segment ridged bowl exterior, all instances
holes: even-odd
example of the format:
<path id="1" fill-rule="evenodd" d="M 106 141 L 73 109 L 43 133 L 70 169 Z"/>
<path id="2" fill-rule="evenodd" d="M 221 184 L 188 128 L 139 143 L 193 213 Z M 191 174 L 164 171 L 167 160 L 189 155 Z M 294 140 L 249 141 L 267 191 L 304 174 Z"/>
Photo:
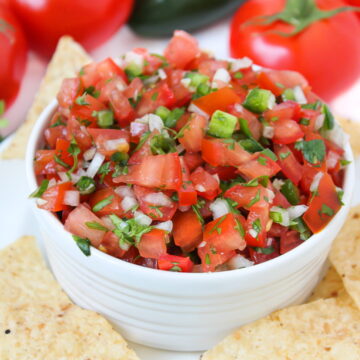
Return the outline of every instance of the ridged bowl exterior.
<path id="1" fill-rule="evenodd" d="M 82 307 L 94 310 L 102 314 L 113 323 L 127 339 L 141 344 L 158 348 L 181 351 L 195 351 L 208 349 L 237 327 L 266 315 L 276 309 L 303 302 L 309 295 L 320 278 L 331 244 L 344 222 L 350 206 L 352 189 L 354 184 L 354 166 L 352 161 L 346 172 L 343 199 L 345 204 L 325 229 L 312 237 L 299 247 L 271 261 L 244 269 L 213 273 L 188 274 L 168 272 L 145 268 L 116 259 L 93 248 L 91 256 L 87 257 L 82 254 L 70 235 L 55 216 L 48 212 L 37 208 L 34 202 L 33 210 L 40 226 L 46 251 L 51 268 L 60 284 L 73 301 Z M 26 163 L 28 181 L 31 191 L 37 187 L 36 180 L 33 170 L 33 160 L 35 151 L 41 143 L 43 130 L 57 105 L 55 100 L 41 115 L 32 133 L 28 146 Z M 346 144 L 346 159 L 353 160 L 350 145 Z"/>

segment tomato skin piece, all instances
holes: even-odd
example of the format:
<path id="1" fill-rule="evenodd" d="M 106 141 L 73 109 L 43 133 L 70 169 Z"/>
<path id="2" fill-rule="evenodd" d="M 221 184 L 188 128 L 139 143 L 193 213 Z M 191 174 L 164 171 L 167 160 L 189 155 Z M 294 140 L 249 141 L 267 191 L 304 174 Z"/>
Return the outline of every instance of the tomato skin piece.
<path id="1" fill-rule="evenodd" d="M 234 250 L 243 250 L 246 246 L 245 240 L 238 229 L 239 226 L 245 225 L 245 219 L 240 215 L 235 216 L 234 214 L 230 213 L 225 215 L 212 221 L 205 225 L 203 237 L 203 241 L 211 245 L 212 248 L 217 252 L 228 252 Z"/>
<path id="2" fill-rule="evenodd" d="M 98 129 L 88 128 L 88 132 L 93 138 L 98 151 L 102 154 L 108 159 L 110 159 L 111 155 L 116 152 L 120 152 L 127 153 L 129 150 L 130 135 L 129 131 L 122 129 L 123 130 L 111 129 Z M 107 147 L 107 141 L 116 139 L 124 139 L 125 142 L 123 144 L 119 144 L 119 147 L 114 149 L 109 150 Z"/>
<path id="3" fill-rule="evenodd" d="M 183 154 L 184 161 L 188 168 L 190 172 L 192 171 L 203 164 L 203 160 L 200 153 L 195 153 L 185 152 L 184 156 Z"/>
<path id="4" fill-rule="evenodd" d="M 176 68 L 185 69 L 188 64 L 197 56 L 200 51 L 198 45 L 197 40 L 185 31 L 180 30 L 176 30 L 173 36 L 167 46 L 164 52 L 165 57 L 172 66 Z"/>
<path id="5" fill-rule="evenodd" d="M 118 258 L 122 258 L 122 256 L 127 252 L 119 247 L 119 238 L 111 231 L 107 231 L 101 241 L 100 245 L 100 249 L 110 255 Z"/>
<path id="6" fill-rule="evenodd" d="M 240 103 L 241 99 L 230 87 L 225 87 L 206 95 L 201 97 L 193 101 L 194 104 L 210 116 L 217 110 L 225 111 L 226 112 L 229 106 L 236 103 Z"/>
<path id="7" fill-rule="evenodd" d="M 336 188 L 330 175 L 325 172 L 320 181 L 316 194 L 310 199 L 309 203 L 309 207 L 307 211 L 303 214 L 303 219 L 312 232 L 316 233 L 320 231 L 331 221 L 333 217 L 338 211 L 342 205 L 339 199 L 339 197 L 336 191 Z M 331 210 L 324 209 L 324 206 Z"/>
<path id="8" fill-rule="evenodd" d="M 294 27 L 281 21 L 276 21 L 266 26 L 252 20 L 260 17 L 277 13 L 283 10 L 285 5 L 285 0 L 266 1 L 260 0 L 250 0 L 241 6 L 233 18 L 230 33 L 230 51 L 232 58 L 248 56 L 257 64 L 267 68 L 297 70 L 308 79 L 316 94 L 320 95 L 324 100 L 329 101 L 348 87 L 357 79 L 360 72 L 358 65 L 360 61 L 360 24 L 355 14 L 350 12 L 344 12 L 330 18 L 314 22 L 295 36 L 282 36 L 276 32 L 283 32 L 290 33 Z M 315 3 L 323 10 L 330 10 L 344 6 L 344 2 L 340 0 L 316 0 Z M 328 74 L 332 74 L 332 82 L 329 86 L 327 79 Z M 331 43 L 319 39 L 332 39 Z M 345 26 L 347 30 L 346 34 L 342 33 Z M 268 56 L 269 52 L 277 56 Z M 283 83 L 279 79 L 274 82 Z M 259 36 L 252 36 L 255 32 Z M 335 48 L 332 43 L 336 44 Z"/>
<path id="9" fill-rule="evenodd" d="M 147 187 L 171 190 L 177 190 L 180 188 L 182 180 L 180 160 L 177 153 L 168 153 L 170 154 L 158 155 L 152 155 L 144 157 L 140 164 L 129 166 L 129 170 L 128 174 L 119 176 L 113 179 L 115 183 L 128 183 Z"/>
<path id="10" fill-rule="evenodd" d="M 151 258 L 158 259 L 162 255 L 166 255 L 167 251 L 166 243 L 168 242 L 168 237 L 167 233 L 163 230 L 155 228 L 148 232 L 143 235 L 142 236 L 138 245 L 138 249 L 141 256 L 145 258 Z"/>
<path id="11" fill-rule="evenodd" d="M 124 24 L 131 12 L 133 4 L 133 0 L 125 0 L 121 1 L 111 0 L 105 0 L 96 6 L 84 0 L 43 1 L 37 4 L 30 0 L 21 1 L 15 0 L 10 0 L 9 4 L 22 24 L 31 46 L 37 53 L 46 58 L 49 58 L 55 50 L 57 43 L 61 36 L 65 35 L 69 35 L 82 44 L 87 50 L 91 50 L 102 44 Z M 97 28 L 94 32 L 88 30 Z"/>
<path id="12" fill-rule="evenodd" d="M 61 211 L 68 208 L 68 206 L 63 204 L 65 193 L 66 191 L 74 189 L 72 182 L 65 182 L 49 187 L 40 198 L 48 202 L 38 206 L 42 209 L 47 210 L 52 212 L 56 212 Z"/>
<path id="13" fill-rule="evenodd" d="M 173 219 L 173 235 L 175 244 L 180 247 L 186 252 L 190 252 L 194 250 L 201 242 L 203 233 L 202 229 L 202 225 L 197 216 L 192 209 L 186 212 L 177 212 Z"/>
<path id="14" fill-rule="evenodd" d="M 285 175 L 288 178 L 297 186 L 302 178 L 303 170 L 303 166 L 299 163 L 289 147 L 282 145 L 274 144 L 274 151 L 278 158 L 278 162 L 281 168 L 281 170 Z"/>
<path id="15" fill-rule="evenodd" d="M 185 257 L 166 254 L 159 256 L 158 263 L 158 267 L 160 270 L 171 271 L 175 271 L 171 269 L 173 269 L 176 265 L 176 267 L 181 269 L 181 272 L 192 272 L 193 268 L 193 263 L 190 259 L 189 257 Z"/>
<path id="16" fill-rule="evenodd" d="M 55 165 L 54 156 L 57 152 L 54 150 L 37 150 L 35 154 L 35 158 L 34 169 L 36 175 L 44 175 L 50 173 L 46 170 L 48 170 L 48 164 L 52 164 L 53 170 L 51 173 L 55 173 Z"/>
<path id="17" fill-rule="evenodd" d="M 247 218 L 245 239 L 248 246 L 265 247 L 266 245 L 266 230 L 267 224 L 269 220 L 269 204 L 263 200 L 258 202 L 250 208 L 250 211 Z M 252 236 L 252 230 L 257 230 L 254 227 L 254 222 L 260 222 L 260 230 L 257 234 L 257 236 Z"/>
<path id="18" fill-rule="evenodd" d="M 156 205 L 155 204 L 156 208 L 151 207 L 155 205 L 150 202 L 146 201 L 146 196 L 150 194 L 159 193 L 161 194 L 161 192 L 158 192 L 152 189 L 136 185 L 134 185 L 133 189 L 136 197 L 139 204 L 140 210 L 152 219 L 158 221 L 166 221 L 172 219 L 177 209 L 177 203 L 173 201 L 169 198 L 170 206 L 162 206 Z"/>
<path id="19" fill-rule="evenodd" d="M 293 230 L 292 230 L 282 233 L 281 235 L 280 242 L 280 254 L 283 254 L 293 249 L 303 243 L 304 241 L 301 240 L 298 232 Z"/>
<path id="20" fill-rule="evenodd" d="M 185 126 L 185 130 L 183 131 L 183 135 L 179 140 L 180 144 L 182 144 L 185 149 L 190 152 L 200 152 L 202 145 L 202 140 L 205 134 L 205 130 L 208 122 L 206 118 L 202 116 L 197 114 L 193 114 L 190 118 L 189 122 Z"/>
<path id="21" fill-rule="evenodd" d="M 220 193 L 220 189 L 218 181 L 210 174 L 201 167 L 198 167 L 190 176 L 190 180 L 194 183 L 194 187 L 198 194 L 208 200 L 212 200 Z"/>
<path id="22" fill-rule="evenodd" d="M 83 238 L 88 238 L 91 242 L 94 247 L 98 248 L 106 232 L 99 230 L 95 229 L 91 229 L 85 225 L 86 222 L 96 222 L 105 227 L 106 227 L 105 223 L 90 210 L 87 206 L 81 204 L 70 212 L 65 222 L 64 226 L 66 230 L 73 234 Z"/>
<path id="23" fill-rule="evenodd" d="M 293 143 L 303 137 L 304 133 L 301 128 L 296 121 L 292 120 L 279 120 L 271 124 L 274 129 L 274 135 L 272 141 L 277 144 L 289 144 Z"/>

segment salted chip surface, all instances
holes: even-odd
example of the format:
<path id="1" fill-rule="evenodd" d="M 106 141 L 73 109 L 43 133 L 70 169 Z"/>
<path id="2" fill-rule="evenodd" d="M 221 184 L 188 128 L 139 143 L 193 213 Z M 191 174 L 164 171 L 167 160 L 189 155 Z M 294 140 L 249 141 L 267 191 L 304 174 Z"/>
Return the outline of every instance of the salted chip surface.
<path id="1" fill-rule="evenodd" d="M 357 206 L 352 208 L 344 225 L 334 242 L 333 246 L 330 253 L 330 260 L 342 279 L 346 290 L 356 303 L 360 310 L 360 205 Z"/>
<path id="2" fill-rule="evenodd" d="M 316 360 L 324 359 L 343 360 L 360 360 L 360 313 L 346 293 L 339 297 L 316 301 L 303 305 L 291 307 L 275 312 L 268 316 L 253 323 L 244 326 L 226 338 L 217 346 L 203 355 L 202 360 L 261 360 L 276 359 L 293 360 L 297 359 Z"/>
<path id="3" fill-rule="evenodd" d="M 69 77 L 75 76 L 82 66 L 90 62 L 91 58 L 80 45 L 68 36 L 64 36 L 59 41 L 55 52 L 48 66 L 44 77 L 41 83 L 32 105 L 27 114 L 25 121 L 16 132 L 13 139 L 7 148 L 2 153 L 0 157 L 4 159 L 22 159 L 25 157 L 26 147 L 30 133 L 36 121 L 43 110 L 56 96 L 60 88 L 63 79 Z"/>
<path id="4" fill-rule="evenodd" d="M 329 267 L 323 279 L 319 283 L 313 291 L 311 295 L 307 301 L 308 302 L 314 301 L 320 299 L 325 299 L 340 296 L 345 290 L 342 280 L 340 276 L 337 272 L 333 266 L 329 266 Z"/>
<path id="5" fill-rule="evenodd" d="M 62 290 L 45 265 L 37 248 L 35 239 L 31 237 L 24 237 L 0 252 L 0 360 L 128 360 L 138 360 L 136 354 L 129 348 L 120 334 L 114 331 L 110 323 L 98 314 L 81 308 L 73 304 Z"/>

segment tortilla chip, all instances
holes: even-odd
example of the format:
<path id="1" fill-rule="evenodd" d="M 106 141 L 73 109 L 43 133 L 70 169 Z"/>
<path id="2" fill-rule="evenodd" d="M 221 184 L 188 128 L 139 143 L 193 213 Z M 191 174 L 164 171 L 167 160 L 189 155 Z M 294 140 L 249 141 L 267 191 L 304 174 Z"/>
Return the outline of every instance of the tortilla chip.
<path id="1" fill-rule="evenodd" d="M 330 255 L 330 260 L 341 277 L 345 288 L 360 310 L 360 205 L 359 205 L 351 209 L 350 213 L 346 222 L 339 234 L 335 240 Z"/>
<path id="2" fill-rule="evenodd" d="M 346 118 L 340 117 L 337 116 L 336 119 L 339 124 L 348 135 L 349 135 L 350 139 L 350 143 L 355 156 L 360 154 L 360 144 L 359 140 L 360 136 L 360 122 L 354 121 L 351 120 Z"/>
<path id="3" fill-rule="evenodd" d="M 60 88 L 63 79 L 67 77 L 71 77 L 75 75 L 83 65 L 91 61 L 90 57 L 81 46 L 70 37 L 65 36 L 60 39 L 55 52 L 47 68 L 46 74 L 41 83 L 32 106 L 28 112 L 26 120 L 17 131 L 9 146 L 1 153 L 1 158 L 6 159 L 23 159 L 25 156 L 27 142 L 31 131 L 36 121 L 43 110 L 56 96 Z"/>
<path id="4" fill-rule="evenodd" d="M 114 331 L 109 323 L 97 313 L 82 309 L 71 302 L 51 275 L 37 250 L 34 238 L 30 237 L 24 237 L 0 252 L 0 360 L 51 360 L 56 359 L 73 360 L 138 360 L 136 354 L 128 348 L 126 342 L 118 333 Z"/>
<path id="5" fill-rule="evenodd" d="M 314 301 L 320 299 L 325 299 L 340 296 L 345 290 L 341 277 L 340 277 L 333 266 L 330 266 L 326 274 L 314 290 L 308 300 L 308 302 Z"/>
<path id="6" fill-rule="evenodd" d="M 275 312 L 270 315 L 251 324 L 244 326 L 226 338 L 213 349 L 204 354 L 202 360 L 243 360 L 294 359 L 318 360 L 322 359 L 351 360 L 360 359 L 360 313 L 345 292 L 341 297 L 327 299 L 288 308 Z"/>

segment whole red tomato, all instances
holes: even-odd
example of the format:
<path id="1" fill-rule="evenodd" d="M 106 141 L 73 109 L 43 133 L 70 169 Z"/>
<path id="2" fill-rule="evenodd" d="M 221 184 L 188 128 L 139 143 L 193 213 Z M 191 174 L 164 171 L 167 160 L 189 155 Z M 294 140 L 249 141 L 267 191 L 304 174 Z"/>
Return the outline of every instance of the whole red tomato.
<path id="1" fill-rule="evenodd" d="M 4 100 L 7 107 L 13 102 L 18 92 L 25 69 L 27 57 L 27 44 L 22 29 L 14 16 L 6 6 L 0 4 L 0 100 Z"/>
<path id="2" fill-rule="evenodd" d="M 299 71 L 308 79 L 315 92 L 325 100 L 329 101 L 356 81 L 360 73 L 360 23 L 355 13 L 347 11 L 336 14 L 326 13 L 329 17 L 304 24 L 312 15 L 324 15 L 323 10 L 336 9 L 345 5 L 343 0 L 248 0 L 237 12 L 232 21 L 230 38 L 231 56 L 236 57 L 250 56 L 256 64 L 275 69 L 286 69 Z M 301 30 L 292 36 L 288 34 L 297 30 Z M 307 25 L 303 29 L 295 27 L 303 25 Z M 272 15 L 272 17 L 264 18 L 260 17 Z M 273 15 L 281 13 L 281 18 L 277 15 Z M 286 7 L 287 13 L 283 12 Z"/>
<path id="3" fill-rule="evenodd" d="M 87 50 L 91 50 L 102 43 L 110 37 L 121 25 L 125 23 L 131 11 L 133 4 L 133 0 L 103 0 L 99 1 L 93 0 L 8 0 L 12 8 L 22 23 L 26 31 L 30 45 L 36 52 L 48 58 L 53 52 L 59 38 L 63 35 L 70 35 L 84 46 Z"/>

